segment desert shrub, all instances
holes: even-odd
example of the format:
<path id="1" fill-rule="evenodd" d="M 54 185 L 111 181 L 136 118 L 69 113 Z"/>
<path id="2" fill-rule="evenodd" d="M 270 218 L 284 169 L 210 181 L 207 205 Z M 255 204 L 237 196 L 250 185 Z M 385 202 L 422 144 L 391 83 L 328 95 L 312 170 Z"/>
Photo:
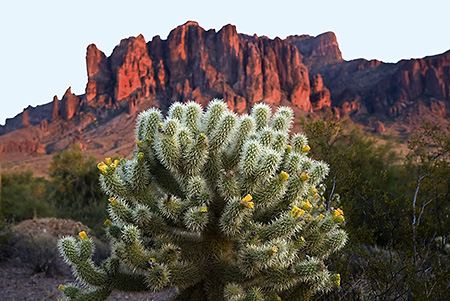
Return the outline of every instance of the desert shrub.
<path id="1" fill-rule="evenodd" d="M 50 177 L 49 197 L 55 205 L 57 209 L 57 216 L 63 218 L 68 218 L 80 221 L 95 230 L 101 229 L 102 221 L 107 217 L 105 212 L 107 203 L 107 199 L 105 194 L 101 192 L 98 180 L 98 172 L 95 166 L 96 162 L 95 158 L 91 157 L 86 158 L 78 145 L 74 145 L 68 150 L 57 153 L 53 156 L 49 169 Z"/>
<path id="2" fill-rule="evenodd" d="M 0 235 L 0 257 L 3 261 L 7 261 L 11 264 L 28 268 L 37 273 L 44 273 L 48 276 L 52 276 L 57 274 L 61 274 L 61 260 L 58 253 L 55 249 L 57 242 L 57 238 L 47 234 L 34 235 L 11 230 L 10 228 L 5 228 Z"/>
<path id="3" fill-rule="evenodd" d="M 345 211 L 348 218 L 346 226 L 353 243 L 380 245 L 387 245 L 392 238 L 391 233 L 402 230 L 402 220 L 398 218 L 405 212 L 402 196 L 405 191 L 399 177 L 401 170 L 399 163 L 402 159 L 393 151 L 389 142 L 380 143 L 375 138 L 356 127 L 343 121 L 334 119 L 327 120 L 321 119 L 303 119 L 301 123 L 303 130 L 308 137 L 311 148 L 311 156 L 322 159 L 329 163 L 330 169 L 330 176 L 325 180 L 326 188 L 325 196 L 329 199 L 333 199 L 335 193 L 341 197 L 340 204 Z"/>
<path id="4" fill-rule="evenodd" d="M 0 262 L 3 262 L 8 260 L 12 257 L 14 253 L 14 249 L 11 243 L 11 241 L 12 233 L 7 229 L 9 228 L 4 227 L 0 232 Z"/>
<path id="5" fill-rule="evenodd" d="M 70 273 L 65 267 L 57 249 L 57 242 L 58 238 L 48 233 L 43 232 L 38 234 L 34 233 L 28 233 L 11 229 L 11 227 L 6 227 L 0 234 L 0 261 L 8 262 L 8 264 L 19 266 L 27 268 L 36 273 L 45 273 L 46 276 L 64 275 Z M 98 264 L 105 260 L 110 254 L 109 246 L 105 242 L 94 237 L 96 248 L 93 255 L 93 261 Z"/>
<path id="6" fill-rule="evenodd" d="M 6 173 L 2 174 L 2 188 L 1 217 L 3 220 L 14 221 L 19 221 L 37 216 L 42 217 L 53 216 L 55 212 L 53 204 L 49 200 L 47 194 L 47 186 L 48 182 L 44 178 L 36 177 L 34 176 L 32 171 L 25 171 L 17 173 Z"/>
<path id="7" fill-rule="evenodd" d="M 312 155 L 323 158 L 330 164 L 330 175 L 326 181 L 327 185 L 326 195 L 330 196 L 336 192 L 341 196 L 340 204 L 348 217 L 346 228 L 350 236 L 349 244 L 338 253 L 331 256 L 330 268 L 341 271 L 342 278 L 341 291 L 320 296 L 321 299 L 344 300 L 367 300 L 422 299 L 445 300 L 450 296 L 450 290 L 448 285 L 450 269 L 448 253 L 444 252 L 449 241 L 450 227 L 448 219 L 450 204 L 449 194 L 450 164 L 450 140 L 448 132 L 433 124 L 424 124 L 418 132 L 409 139 L 408 144 L 410 151 L 407 156 L 402 158 L 392 153 L 390 144 L 381 144 L 373 137 L 338 120 L 304 120 L 303 125 L 304 131 L 309 135 Z"/>
<path id="8" fill-rule="evenodd" d="M 56 238 L 48 235 L 40 235 L 38 236 L 26 235 L 15 236 L 16 241 L 14 245 L 15 251 L 15 256 L 20 259 L 22 264 L 37 273 L 44 273 L 49 276 L 60 273 L 61 266 L 60 265 L 58 253 L 55 251 L 54 247 L 56 244 Z"/>

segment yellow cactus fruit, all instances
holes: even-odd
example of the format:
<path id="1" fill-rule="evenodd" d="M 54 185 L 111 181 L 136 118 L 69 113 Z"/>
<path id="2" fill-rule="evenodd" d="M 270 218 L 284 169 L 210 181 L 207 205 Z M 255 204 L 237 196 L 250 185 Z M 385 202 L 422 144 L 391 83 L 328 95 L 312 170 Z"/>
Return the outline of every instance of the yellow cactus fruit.
<path id="1" fill-rule="evenodd" d="M 101 162 L 97 164 L 97 168 L 104 174 L 108 173 L 107 172 L 107 170 L 108 166 L 103 162 Z"/>
<path id="2" fill-rule="evenodd" d="M 278 252 L 278 250 L 277 246 L 274 246 L 272 247 L 268 250 L 268 252 L 271 256 L 272 255 L 277 252 Z"/>
<path id="3" fill-rule="evenodd" d="M 335 210 L 333 214 L 333 217 L 337 217 L 341 215 L 343 215 L 343 213 L 342 209 L 339 208 Z"/>
<path id="4" fill-rule="evenodd" d="M 80 233 L 79 231 L 79 235 L 83 241 L 87 241 L 88 239 L 87 235 L 85 231 L 81 231 Z"/>
<path id="5" fill-rule="evenodd" d="M 299 208 L 296 206 L 295 205 L 291 211 L 291 217 L 296 218 L 298 218 L 304 214 L 305 212 L 304 210 Z"/>
<path id="6" fill-rule="evenodd" d="M 342 209 L 339 208 L 337 209 L 333 212 L 333 220 L 337 222 L 343 222 L 345 219 L 344 218 Z"/>
<path id="7" fill-rule="evenodd" d="M 318 191 L 314 186 L 311 186 L 309 192 L 313 197 L 317 195 Z"/>
<path id="8" fill-rule="evenodd" d="M 144 157 L 144 153 L 143 152 L 139 152 L 137 156 L 138 160 L 142 160 Z"/>
<path id="9" fill-rule="evenodd" d="M 340 274 L 334 274 L 330 276 L 331 280 L 331 281 L 334 286 L 340 286 L 340 281 L 341 279 Z"/>
<path id="10" fill-rule="evenodd" d="M 302 202 L 301 208 L 304 210 L 310 210 L 312 207 L 311 203 L 307 200 L 306 200 Z"/>
<path id="11" fill-rule="evenodd" d="M 249 194 L 247 194 L 242 200 L 242 202 L 247 201 L 248 202 L 252 200 L 253 199 L 251 195 Z"/>
<path id="12" fill-rule="evenodd" d="M 339 215 L 335 217 L 332 218 L 337 222 L 343 222 L 345 219 L 343 215 Z"/>
<path id="13" fill-rule="evenodd" d="M 203 213 L 207 213 L 208 211 L 207 207 L 206 206 L 202 206 L 200 211 Z"/>
<path id="14" fill-rule="evenodd" d="M 307 152 L 309 152 L 311 148 L 309 147 L 311 146 L 307 145 L 302 147 L 302 151 L 306 153 Z"/>
<path id="15" fill-rule="evenodd" d="M 311 178 L 310 177 L 309 173 L 304 172 L 302 173 L 301 173 L 300 177 L 302 181 L 306 181 Z"/>
<path id="16" fill-rule="evenodd" d="M 115 198 L 109 198 L 108 201 L 112 204 L 110 205 L 114 206 L 118 203 L 117 202 Z"/>
<path id="17" fill-rule="evenodd" d="M 252 198 L 253 199 L 251 195 L 249 194 L 247 194 L 241 201 L 240 203 L 239 203 L 241 207 L 243 207 L 250 208 L 250 209 L 254 208 L 254 202 L 251 202 Z"/>
<path id="18" fill-rule="evenodd" d="M 284 182 L 289 178 L 289 174 L 283 171 L 280 172 L 280 177 L 283 182 Z"/>

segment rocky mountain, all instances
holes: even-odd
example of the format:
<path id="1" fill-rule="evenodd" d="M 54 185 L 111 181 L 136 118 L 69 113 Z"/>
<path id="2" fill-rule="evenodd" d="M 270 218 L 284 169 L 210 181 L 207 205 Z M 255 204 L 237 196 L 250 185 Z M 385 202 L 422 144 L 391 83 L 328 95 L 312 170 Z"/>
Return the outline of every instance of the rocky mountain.
<path id="1" fill-rule="evenodd" d="M 80 143 L 84 149 L 100 156 L 115 154 L 127 154 L 133 145 L 132 129 L 137 112 L 151 106 L 159 106 L 164 112 L 172 102 L 193 100 L 205 105 L 213 98 L 223 98 L 233 110 L 239 113 L 247 112 L 254 103 L 262 101 L 274 106 L 289 105 L 299 114 L 311 114 L 331 111 L 339 118 L 347 116 L 369 129 L 380 131 L 389 130 L 408 133 L 423 119 L 448 120 L 450 95 L 450 52 L 421 59 L 404 60 L 395 64 L 363 60 L 344 61 L 335 34 L 328 32 L 315 37 L 307 35 L 291 36 L 284 39 L 253 36 L 237 33 L 235 26 L 227 25 L 217 32 L 213 29 L 206 31 L 195 22 L 189 21 L 171 31 L 166 41 L 157 36 L 147 43 L 142 35 L 123 39 L 108 58 L 94 43 L 87 47 L 86 61 L 88 80 L 84 95 L 74 95 L 69 87 L 60 100 L 56 95 L 51 103 L 35 107 L 29 107 L 0 127 L 0 153 L 4 162 L 31 161 L 48 156 L 53 152 L 65 149 L 74 143 Z"/>

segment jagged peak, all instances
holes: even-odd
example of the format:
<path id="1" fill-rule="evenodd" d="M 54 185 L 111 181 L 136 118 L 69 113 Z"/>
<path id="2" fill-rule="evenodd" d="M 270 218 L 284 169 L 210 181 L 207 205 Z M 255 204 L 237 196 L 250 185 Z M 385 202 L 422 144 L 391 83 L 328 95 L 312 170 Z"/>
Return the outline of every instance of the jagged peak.
<path id="1" fill-rule="evenodd" d="M 303 56 L 306 64 L 309 68 L 314 69 L 332 63 L 340 62 L 344 61 L 335 33 L 331 31 L 328 31 L 316 36 L 304 35 L 291 35 L 284 40 L 297 47 L 300 52 Z"/>
<path id="2" fill-rule="evenodd" d="M 98 48 L 95 43 L 92 43 L 88 45 L 87 49 L 88 51 L 91 50 L 98 51 Z"/>
<path id="3" fill-rule="evenodd" d="M 168 39 L 174 34 L 175 34 L 180 31 L 180 30 L 184 32 L 189 28 L 198 28 L 196 29 L 202 32 L 206 30 L 200 26 L 197 21 L 187 21 L 187 22 L 183 24 L 178 26 L 169 33 L 169 35 Z"/>
<path id="4" fill-rule="evenodd" d="M 231 24 L 226 24 L 228 25 L 224 25 L 218 32 L 219 34 L 220 32 L 236 35 L 238 35 L 236 26 Z"/>
<path id="5" fill-rule="evenodd" d="M 136 38 L 136 40 L 140 41 L 144 43 L 146 43 L 145 40 L 144 36 L 141 34 L 139 34 Z"/>
<path id="6" fill-rule="evenodd" d="M 86 56 L 89 57 L 95 56 L 100 57 L 106 57 L 106 56 L 103 51 L 102 51 L 97 47 L 95 43 L 90 43 L 92 44 L 89 44 L 86 50 Z"/>
<path id="7" fill-rule="evenodd" d="M 128 45 L 137 43 L 140 44 L 146 44 L 145 38 L 144 38 L 143 34 L 139 34 L 138 36 L 131 36 L 127 38 L 121 39 L 120 43 L 114 48 L 113 52 L 118 48 L 126 47 Z"/>
<path id="8" fill-rule="evenodd" d="M 198 22 L 190 20 L 188 21 L 181 26 L 195 26 L 200 27 L 198 23 Z"/>
<path id="9" fill-rule="evenodd" d="M 316 38 L 324 36 L 328 36 L 333 37 L 337 40 L 337 38 L 336 34 L 332 31 L 328 31 L 324 32 L 315 36 L 307 34 L 303 34 L 299 35 L 295 34 L 296 35 L 290 35 L 285 38 L 287 39 L 292 38 L 301 39 L 305 39 Z"/>
<path id="10" fill-rule="evenodd" d="M 65 92 L 63 98 L 67 97 L 72 94 L 71 90 L 71 86 L 69 86 L 67 90 Z"/>
<path id="11" fill-rule="evenodd" d="M 337 39 L 336 34 L 332 31 L 329 31 L 325 32 L 321 34 L 320 34 L 316 37 L 321 36 L 325 36 L 325 35 L 327 36 L 334 37 L 334 39 Z"/>

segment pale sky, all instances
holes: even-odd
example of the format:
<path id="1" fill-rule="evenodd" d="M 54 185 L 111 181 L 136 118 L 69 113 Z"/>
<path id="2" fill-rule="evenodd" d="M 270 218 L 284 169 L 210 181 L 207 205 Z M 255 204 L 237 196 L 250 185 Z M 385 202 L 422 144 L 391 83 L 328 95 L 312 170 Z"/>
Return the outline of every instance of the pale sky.
<path id="1" fill-rule="evenodd" d="M 164 40 L 171 30 L 189 20 L 197 21 L 205 30 L 213 28 L 217 31 L 223 26 L 230 23 L 236 26 L 239 33 L 263 35 L 273 38 L 277 36 L 283 39 L 288 35 L 299 34 L 317 35 L 330 30 L 336 34 L 344 59 L 349 60 L 357 58 L 376 59 L 387 62 L 396 62 L 402 59 L 416 58 L 443 53 L 450 48 L 450 1 L 446 0 L 388 0 L 367 1 L 361 0 L 286 1 L 282 0 L 260 1 L 231 0 L 219 1 L 174 0 L 146 1 L 99 1 L 93 0 L 63 1 L 37 0 L 17 1 L 2 1 L 0 5 L 0 32 L 1 36 L 0 55 L 1 60 L 0 97 L 0 124 L 5 124 L 5 118 L 13 117 L 29 105 L 34 106 L 52 101 L 54 94 L 60 98 L 70 85 L 74 94 L 83 94 L 87 80 L 85 61 L 86 48 L 92 42 L 108 56 L 121 39 L 143 34 L 147 42 L 159 34 Z"/>

